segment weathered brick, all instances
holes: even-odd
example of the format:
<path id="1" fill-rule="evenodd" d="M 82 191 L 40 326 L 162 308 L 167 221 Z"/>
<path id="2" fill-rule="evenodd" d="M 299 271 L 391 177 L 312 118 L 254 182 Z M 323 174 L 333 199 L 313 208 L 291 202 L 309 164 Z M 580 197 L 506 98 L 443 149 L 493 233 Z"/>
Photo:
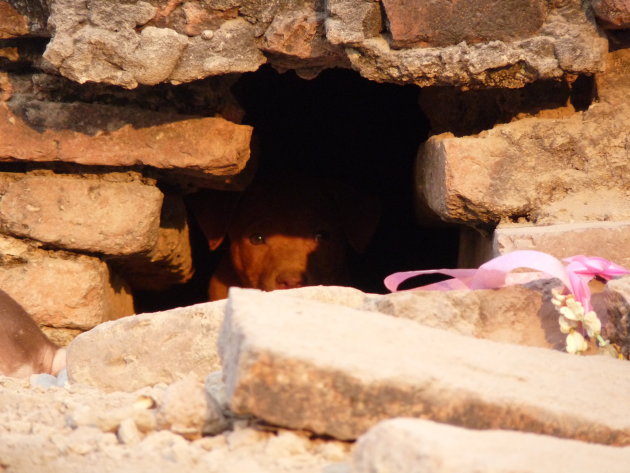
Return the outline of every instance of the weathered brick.
<path id="1" fill-rule="evenodd" d="M 249 147 L 252 128 L 245 125 L 239 125 L 217 117 L 194 117 L 143 110 L 135 108 L 83 103 L 57 103 L 29 100 L 0 104 L 0 161 L 19 161 L 46 162 L 61 161 L 89 165 L 128 166 L 143 165 L 187 174 L 204 179 L 210 184 L 221 185 L 234 180 L 244 169 L 250 155 Z"/>
<path id="2" fill-rule="evenodd" d="M 440 0 L 436 1 L 418 0 L 383 0 L 384 7 L 393 41 L 399 45 L 407 45 L 421 43 L 425 45 L 436 46 L 454 45 L 464 41 L 471 43 L 496 40 L 507 41 L 533 36 L 541 27 L 547 13 L 546 2 L 539 0 L 511 0 L 498 2 L 494 0 L 484 0 L 472 2 L 468 0 Z"/>
<path id="3" fill-rule="evenodd" d="M 469 430 L 423 420 L 401 418 L 381 422 L 358 440 L 354 450 L 353 461 L 353 471 L 357 473 L 422 472 L 484 472 L 506 473 L 510 472 L 529 473 L 554 473 L 565 471 L 575 473 L 591 473 L 595 471 L 605 471 L 611 473 L 625 473 L 630 459 L 630 449 L 598 445 L 553 437 L 498 430 L 490 431 Z"/>
<path id="4" fill-rule="evenodd" d="M 109 271 L 108 266 L 97 258 L 64 252 L 48 251 L 39 248 L 34 244 L 0 235 L 0 286 L 23 307 L 34 319 L 40 325 L 63 328 L 89 329 L 104 321 L 113 319 L 133 313 L 133 300 L 126 284 Z"/>
<path id="5" fill-rule="evenodd" d="M 472 231 L 464 233 L 467 240 L 462 246 L 463 250 L 460 259 L 460 265 L 467 267 L 476 267 L 491 258 L 517 250 L 536 250 L 545 252 L 560 258 L 578 255 L 586 255 L 603 257 L 621 265 L 630 268 L 630 222 L 589 222 L 534 226 L 530 225 L 499 225 L 493 232 L 491 238 Z"/>
<path id="6" fill-rule="evenodd" d="M 348 439 L 357 438 L 380 420 L 398 416 L 418 417 L 480 429 L 500 428 L 541 433 L 599 443 L 630 445 L 630 405 L 622 398 L 630 386 L 626 362 L 606 357 L 577 357 L 549 350 L 499 343 L 471 338 L 376 314 L 252 290 L 232 289 L 219 342 L 226 389 L 231 409 L 238 414 L 252 414 L 270 423 Z"/>
<path id="7" fill-rule="evenodd" d="M 59 248 L 112 255 L 126 255 L 148 251 L 156 245 L 163 195 L 155 185 L 148 185 L 132 175 L 122 173 L 101 177 L 97 175 L 78 175 L 0 173 L 0 227 L 3 232 L 16 236 L 25 237 L 54 245 Z"/>
<path id="8" fill-rule="evenodd" d="M 443 219 L 466 223 L 473 226 L 487 226 L 503 221 L 526 221 L 542 223 L 556 223 L 586 220 L 628 219 L 627 184 L 624 177 L 630 170 L 627 142 L 630 136 L 630 105 L 626 99 L 630 90 L 627 74 L 630 63 L 630 54 L 614 52 L 607 56 L 608 70 L 597 79 L 598 89 L 601 85 L 601 100 L 582 112 L 577 112 L 565 118 L 527 118 L 501 125 L 473 136 L 455 137 L 449 133 L 431 136 L 418 152 L 416 184 L 421 200 Z M 613 207 L 608 204 L 611 199 L 622 203 Z"/>

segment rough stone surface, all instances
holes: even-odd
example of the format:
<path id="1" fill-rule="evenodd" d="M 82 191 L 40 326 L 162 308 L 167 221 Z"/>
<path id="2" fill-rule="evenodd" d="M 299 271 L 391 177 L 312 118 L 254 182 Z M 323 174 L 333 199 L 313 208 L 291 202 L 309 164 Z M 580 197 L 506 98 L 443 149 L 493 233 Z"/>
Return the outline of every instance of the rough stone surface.
<path id="1" fill-rule="evenodd" d="M 536 250 L 545 252 L 560 258 L 578 255 L 589 255 L 603 257 L 623 266 L 630 268 L 630 256 L 627 250 L 630 246 L 630 221 L 620 222 L 593 222 L 535 226 L 510 224 L 500 225 L 494 230 L 491 237 L 486 237 L 476 232 L 468 232 L 466 237 L 472 240 L 463 245 L 463 254 L 459 262 L 465 267 L 475 267 L 494 257 L 517 250 Z"/>
<path id="2" fill-rule="evenodd" d="M 452 1 L 443 0 L 430 2 L 423 0 L 404 1 L 400 0 L 382 0 L 393 42 L 399 46 L 418 44 L 434 46 L 445 46 L 459 44 L 460 42 L 475 43 L 494 40 L 507 41 L 524 38 L 536 34 L 543 24 L 547 11 L 546 2 L 539 0 L 522 1 L 518 0 L 503 1 L 487 0 L 472 2 L 458 0 Z"/>
<path id="3" fill-rule="evenodd" d="M 35 36 L 48 36 L 47 23 L 48 13 L 48 2 L 44 0 L 0 0 L 0 39 L 23 37 L 24 35 Z"/>
<path id="4" fill-rule="evenodd" d="M 383 295 L 364 293 L 354 288 L 329 286 L 315 286 L 286 290 L 282 295 L 348 307 L 365 311 L 377 312 L 399 318 L 408 319 L 429 327 L 442 329 L 469 336 L 502 342 L 564 350 L 566 336 L 560 333 L 558 322 L 558 314 L 550 301 L 552 288 L 560 285 L 556 280 L 538 279 L 523 285 L 514 285 L 494 290 L 476 290 L 434 291 L 412 290 Z"/>
<path id="5" fill-rule="evenodd" d="M 625 277 L 608 282 L 603 293 L 603 299 L 606 311 L 606 316 L 604 319 L 604 331 L 609 340 L 613 343 L 616 343 L 621 349 L 621 351 L 627 358 L 630 354 L 630 277 Z"/>
<path id="6" fill-rule="evenodd" d="M 135 289 L 158 291 L 163 290 L 174 284 L 185 283 L 192 277 L 194 271 L 187 214 L 182 197 L 172 193 L 166 193 L 162 206 L 157 233 L 157 240 L 150 250 L 140 254 L 124 258 L 115 258 L 109 261 L 114 263 L 117 270 L 130 284 Z"/>
<path id="7" fill-rule="evenodd" d="M 278 473 L 317 473 L 326 472 L 349 473 L 351 469 L 338 469 L 349 461 L 349 446 L 345 443 L 309 437 L 303 434 L 286 431 L 263 431 L 246 422 L 242 422 L 231 430 L 218 435 L 191 441 L 170 430 L 160 430 L 156 420 L 156 412 L 165 405 L 167 385 L 128 393 L 106 393 L 80 385 L 46 388 L 31 386 L 25 381 L 0 377 L 0 455 L 4 469 L 13 473 L 81 473 L 86 471 L 86 464 L 95 473 L 118 471 L 134 472 L 149 471 L 161 473 L 188 473 L 192 471 L 220 473 L 235 472 Z"/>
<path id="8" fill-rule="evenodd" d="M 418 417 L 475 428 L 499 428 L 535 432 L 599 443 L 626 445 L 630 443 L 629 407 L 621 398 L 629 387 L 626 362 L 606 357 L 577 357 L 552 351 L 475 339 L 376 314 L 338 307 L 333 310 L 325 304 L 250 290 L 232 289 L 219 342 L 227 394 L 232 411 L 238 414 L 252 414 L 274 424 L 330 435 L 340 439 L 354 439 L 382 419 L 399 416 Z"/>
<path id="9" fill-rule="evenodd" d="M 196 375 L 191 374 L 182 379 L 171 384 L 166 390 L 162 405 L 157 412 L 157 424 L 164 429 L 168 429 L 190 440 L 201 438 L 202 434 L 215 435 L 227 429 L 228 423 L 222 413 L 219 405 L 205 389 L 204 385 Z"/>
<path id="10" fill-rule="evenodd" d="M 570 1 L 562 9 L 550 11 L 538 34 L 526 39 L 505 42 L 496 40 L 475 44 L 464 43 L 445 47 L 418 47 L 394 49 L 384 37 L 380 36 L 366 39 L 358 43 L 349 44 L 346 51 L 354 69 L 360 72 L 363 77 L 380 82 L 390 82 L 402 84 L 412 83 L 423 87 L 433 85 L 448 85 L 474 87 L 497 87 L 518 88 L 536 80 L 558 78 L 570 72 L 594 73 L 602 70 L 604 58 L 607 48 L 607 42 L 598 32 L 592 20 L 578 1 Z"/>
<path id="11" fill-rule="evenodd" d="M 53 327 L 87 330 L 104 321 L 118 318 L 133 313 L 133 300 L 128 288 L 124 282 L 109 270 L 108 266 L 97 258 L 58 251 L 48 251 L 41 249 L 36 244 L 0 235 L 0 286 L 28 312 L 38 324 Z"/>
<path id="12" fill-rule="evenodd" d="M 127 166 L 144 165 L 191 175 L 224 185 L 243 172 L 250 156 L 251 127 L 233 123 L 218 117 L 197 117 L 143 110 L 139 108 L 85 103 L 57 103 L 33 100 L 16 93 L 11 100 L 12 86 L 9 76 L 0 74 L 0 90 L 6 102 L 0 102 L 0 161 L 54 162 L 59 161 L 88 165 Z"/>
<path id="13" fill-rule="evenodd" d="M 76 338 L 68 347 L 67 357 L 68 375 L 71 382 L 95 386 L 104 391 L 132 391 L 145 386 L 173 382 L 192 372 L 202 377 L 220 368 L 216 345 L 220 325 L 223 318 L 223 301 L 215 303 L 206 303 L 159 313 L 134 315 L 109 323 L 104 323 Z"/>
<path id="14" fill-rule="evenodd" d="M 173 29 L 151 26 L 150 21 L 164 17 L 169 4 L 163 10 L 143 1 L 123 5 L 113 4 L 106 0 L 94 0 L 81 5 L 71 0 L 54 0 L 51 5 L 49 23 L 54 33 L 44 56 L 65 76 L 81 83 L 88 81 L 106 82 L 133 89 L 139 84 L 155 84 L 167 81 L 177 82 L 190 81 L 213 75 L 256 70 L 266 60 L 255 44 L 253 25 L 241 18 L 228 19 L 221 24 L 203 31 L 200 35 L 190 37 Z"/>
<path id="15" fill-rule="evenodd" d="M 77 175 L 0 173 L 0 228 L 3 232 L 19 237 L 24 237 L 44 242 L 59 248 L 111 255 L 126 255 L 149 251 L 156 245 L 163 195 L 157 187 L 145 183 L 131 175 Z"/>
<path id="16" fill-rule="evenodd" d="M 50 67 L 78 82 L 96 81 L 133 88 L 140 84 L 174 83 L 187 82 L 212 75 L 253 71 L 267 61 L 280 69 L 294 68 L 303 76 L 311 77 L 326 67 L 352 67 L 367 78 L 381 82 L 410 83 L 425 86 L 434 84 L 476 87 L 519 87 L 539 79 L 558 78 L 575 73 L 593 73 L 601 69 L 603 56 L 607 49 L 606 40 L 599 33 L 585 1 L 571 0 L 560 3 L 538 1 L 500 3 L 486 0 L 469 8 L 461 7 L 466 2 L 414 2 L 359 0 L 330 0 L 324 4 L 311 0 L 296 4 L 255 0 L 194 3 L 174 1 L 156 5 L 139 0 L 120 6 L 104 0 L 77 3 L 70 0 L 51 1 L 49 25 L 53 36 L 44 55 Z"/>
<path id="17" fill-rule="evenodd" d="M 357 473 L 387 473 L 395 471 L 413 473 L 489 472 L 504 473 L 516 472 L 523 473 L 556 473 L 562 471 L 570 471 L 576 473 L 590 473 L 594 471 L 625 473 L 630 456 L 630 449 L 598 445 L 538 435 L 505 431 L 483 431 L 464 429 L 422 420 L 400 418 L 384 421 L 368 431 L 356 444 L 353 454 L 353 471 Z"/>
<path id="18" fill-rule="evenodd" d="M 591 0 L 591 4 L 596 16 L 603 22 L 605 27 L 615 29 L 630 28 L 630 2 L 627 0 Z"/>
<path id="19" fill-rule="evenodd" d="M 28 23 L 28 18 L 21 14 L 12 5 L 5 1 L 0 1 L 0 39 L 12 38 L 22 36 L 28 34 L 30 30 Z"/>
<path id="20" fill-rule="evenodd" d="M 630 49 L 611 52 L 606 58 L 607 70 L 596 79 L 599 101 L 591 104 L 587 110 L 562 118 L 526 118 L 498 126 L 474 136 L 456 137 L 449 133 L 432 136 L 419 150 L 417 164 L 417 187 L 420 201 L 426 204 L 443 219 L 481 227 L 494 225 L 501 221 L 544 223 L 564 223 L 576 221 L 629 219 L 627 201 L 630 189 L 624 177 L 627 172 L 630 154 L 627 144 L 630 137 L 630 106 L 626 98 L 630 92 L 630 83 L 627 72 L 630 65 Z M 620 202 L 618 206 L 609 206 L 610 201 Z"/>

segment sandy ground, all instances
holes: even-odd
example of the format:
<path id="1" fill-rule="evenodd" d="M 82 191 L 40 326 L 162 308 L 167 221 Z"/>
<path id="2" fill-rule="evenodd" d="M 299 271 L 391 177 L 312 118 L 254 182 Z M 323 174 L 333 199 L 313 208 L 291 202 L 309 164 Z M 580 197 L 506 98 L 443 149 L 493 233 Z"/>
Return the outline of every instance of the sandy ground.
<path id="1" fill-rule="evenodd" d="M 347 473 L 351 471 L 349 461 L 351 445 L 341 442 L 312 438 L 308 434 L 289 431 L 263 429 L 246 420 L 237 420 L 230 430 L 218 435 L 189 440 L 169 430 L 155 430 L 138 415 L 138 406 L 146 403 L 146 399 L 160 398 L 167 386 L 148 388 L 132 393 L 104 393 L 94 388 L 79 385 L 42 387 L 37 382 L 0 377 L 0 473 L 16 473 L 61 472 L 65 473 L 136 472 L 265 473 Z"/>

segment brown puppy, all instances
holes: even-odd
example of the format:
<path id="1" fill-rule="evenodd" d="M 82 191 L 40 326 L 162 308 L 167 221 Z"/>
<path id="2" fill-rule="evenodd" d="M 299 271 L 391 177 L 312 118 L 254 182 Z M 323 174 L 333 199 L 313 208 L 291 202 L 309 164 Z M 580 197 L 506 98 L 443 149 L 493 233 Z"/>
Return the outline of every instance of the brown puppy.
<path id="1" fill-rule="evenodd" d="M 26 377 L 38 373 L 58 374 L 65 366 L 65 350 L 58 347 L 50 341 L 24 309 L 4 291 L 0 290 L 0 374 L 5 376 L 20 377 Z"/>
<path id="2" fill-rule="evenodd" d="M 299 178 L 295 177 L 260 180 L 253 184 L 232 204 L 220 203 L 209 197 L 198 197 L 191 206 L 212 250 L 216 249 L 227 235 L 229 242 L 229 252 L 221 261 L 210 282 L 209 291 L 210 300 L 226 299 L 229 286 L 255 288 L 267 291 L 323 284 L 344 284 L 347 278 L 346 255 L 349 246 L 359 253 L 365 249 L 376 228 L 381 205 L 375 200 L 343 185 L 322 180 Z"/>

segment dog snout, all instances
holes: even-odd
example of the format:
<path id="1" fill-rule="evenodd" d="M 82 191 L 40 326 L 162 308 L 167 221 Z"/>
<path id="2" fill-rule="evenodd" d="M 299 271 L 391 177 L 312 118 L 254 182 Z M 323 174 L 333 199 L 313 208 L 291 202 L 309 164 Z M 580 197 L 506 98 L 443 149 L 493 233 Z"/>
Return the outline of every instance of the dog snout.
<path id="1" fill-rule="evenodd" d="M 276 280 L 276 289 L 286 289 L 302 287 L 306 284 L 306 278 L 304 272 L 294 271 L 283 271 L 277 275 Z"/>

